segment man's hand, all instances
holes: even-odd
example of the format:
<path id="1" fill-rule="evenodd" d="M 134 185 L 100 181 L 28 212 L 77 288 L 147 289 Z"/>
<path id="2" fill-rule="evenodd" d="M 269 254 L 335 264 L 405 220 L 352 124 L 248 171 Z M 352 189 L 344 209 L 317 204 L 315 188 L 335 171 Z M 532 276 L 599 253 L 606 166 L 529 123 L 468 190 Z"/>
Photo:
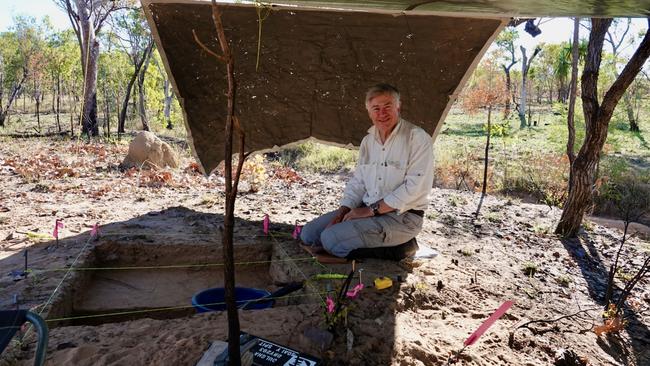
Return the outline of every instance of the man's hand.
<path id="1" fill-rule="evenodd" d="M 338 211 L 338 213 L 336 217 L 325 227 L 328 228 L 343 221 L 343 220 L 347 213 L 348 213 L 352 210 L 350 208 L 345 206 L 341 206 Z"/>
<path id="2" fill-rule="evenodd" d="M 365 218 L 374 216 L 373 211 L 370 207 L 360 207 L 351 210 L 343 217 L 343 221 L 347 221 L 357 219 Z"/>

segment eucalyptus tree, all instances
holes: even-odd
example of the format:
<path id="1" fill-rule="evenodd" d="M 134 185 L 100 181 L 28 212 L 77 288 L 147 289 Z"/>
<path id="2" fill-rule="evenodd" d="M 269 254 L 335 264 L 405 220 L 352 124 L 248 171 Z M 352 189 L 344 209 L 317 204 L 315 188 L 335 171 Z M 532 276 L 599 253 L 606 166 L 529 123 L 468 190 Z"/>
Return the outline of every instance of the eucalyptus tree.
<path id="1" fill-rule="evenodd" d="M 512 92 L 511 69 L 515 64 L 519 62 L 516 57 L 515 50 L 515 43 L 519 36 L 517 30 L 513 27 L 508 27 L 501 32 L 495 41 L 503 56 L 502 57 L 504 61 L 501 65 L 506 77 L 506 89 L 508 97 L 505 101 L 504 114 L 504 118 L 508 118 L 511 108 L 511 101 L 514 101 L 514 93 Z"/>
<path id="2" fill-rule="evenodd" d="M 163 118 L 166 123 L 166 128 L 171 130 L 173 126 L 171 117 L 172 103 L 174 96 L 171 86 L 170 80 L 164 68 L 160 54 L 156 51 L 153 55 L 152 60 L 160 76 L 162 83 L 161 87 L 163 94 Z"/>
<path id="3" fill-rule="evenodd" d="M 631 25 L 631 21 L 630 17 L 625 19 L 616 19 L 612 22 L 613 26 L 608 29 L 606 33 L 605 40 L 610 46 L 612 51 L 612 56 L 611 61 L 613 68 L 614 75 L 617 79 L 619 75 L 618 68 L 618 64 L 622 51 L 623 51 L 632 44 L 633 39 L 626 37 L 629 33 Z M 627 91 L 623 96 L 623 104 L 625 108 L 630 127 L 630 131 L 636 132 L 640 131 L 638 123 L 635 117 L 634 109 L 632 103 L 632 98 Z M 623 43 L 628 40 L 627 44 Z"/>
<path id="4" fill-rule="evenodd" d="M 527 52 L 526 47 L 520 46 L 520 50 L 522 55 L 522 62 L 520 99 L 518 107 L 518 113 L 520 121 L 520 128 L 525 128 L 528 124 L 526 120 L 526 109 L 528 86 L 527 84 L 528 80 L 528 74 L 530 70 L 531 65 L 536 56 L 540 53 L 541 49 L 540 47 L 536 47 L 529 59 L 527 56 Z"/>
<path id="5" fill-rule="evenodd" d="M 4 127 L 5 121 L 9 113 L 11 106 L 19 94 L 22 93 L 27 79 L 30 73 L 30 67 L 34 64 L 33 60 L 37 52 L 42 36 L 39 32 L 38 25 L 33 17 L 27 17 L 19 16 L 14 19 L 14 25 L 9 32 L 5 32 L 0 35 L 0 52 L 2 53 L 3 67 L 3 79 L 4 85 L 10 89 L 10 93 L 7 102 L 0 111 L 0 127 Z"/>
<path id="6" fill-rule="evenodd" d="M 58 131 L 61 132 L 61 122 L 62 100 L 65 84 L 70 82 L 75 70 L 74 65 L 79 65 L 79 55 L 76 51 L 75 39 L 73 31 L 69 29 L 62 31 L 53 33 L 48 40 L 50 53 L 49 54 L 49 60 L 47 66 L 52 82 L 52 93 L 54 100 L 52 108 L 55 114 Z"/>
<path id="7" fill-rule="evenodd" d="M 124 51 L 129 56 L 133 69 L 131 76 L 128 82 L 118 123 L 118 133 L 125 133 L 125 124 L 128 105 L 135 82 L 138 81 L 139 93 L 139 101 L 138 108 L 144 131 L 149 129 L 148 121 L 146 115 L 146 103 L 144 93 L 144 76 L 146 72 L 154 46 L 154 41 L 141 9 L 130 9 L 129 11 L 115 18 L 115 35 Z"/>
<path id="8" fill-rule="evenodd" d="M 553 44 L 547 44 L 543 43 L 539 45 L 543 51 L 537 59 L 535 63 L 531 64 L 531 68 L 530 73 L 534 75 L 536 80 L 535 86 L 537 90 L 537 99 L 538 103 L 542 103 L 544 96 L 549 104 L 553 102 L 553 96 L 555 95 L 556 81 L 553 65 L 555 60 L 554 58 L 556 54 L 554 51 L 557 45 Z"/>
<path id="9" fill-rule="evenodd" d="M 97 80 L 100 46 L 98 37 L 111 14 L 134 5 L 135 0 L 54 0 L 57 5 L 66 11 L 79 44 L 81 59 L 81 68 L 84 76 L 82 112 L 83 132 L 91 136 L 97 136 L 99 132 L 97 118 Z"/>
<path id="10" fill-rule="evenodd" d="M 607 137 L 609 123 L 615 108 L 626 90 L 641 70 L 645 62 L 650 56 L 650 32 L 647 30 L 638 47 L 614 82 L 605 93 L 600 101 L 598 94 L 598 82 L 601 63 L 603 46 L 606 34 L 612 22 L 612 18 L 592 18 L 587 54 L 581 80 L 582 100 L 586 131 L 584 141 L 571 167 L 571 184 L 568 197 L 563 210 L 562 215 L 555 232 L 563 236 L 571 237 L 577 235 L 585 212 L 591 201 L 595 187 L 596 169 L 599 162 L 601 153 Z M 650 26 L 650 18 L 647 18 L 648 26 Z"/>
<path id="11" fill-rule="evenodd" d="M 571 62 L 572 48 L 567 42 L 563 42 L 558 46 L 559 48 L 553 65 L 554 73 L 558 82 L 558 102 L 566 103 L 569 95 L 569 77 L 571 69 Z"/>
<path id="12" fill-rule="evenodd" d="M 104 134 L 110 137 L 111 129 L 111 122 L 113 119 L 117 122 L 122 98 L 125 93 L 125 85 L 130 76 L 130 63 L 128 55 L 117 45 L 117 40 L 113 33 L 106 32 L 102 37 L 103 51 L 100 55 L 98 85 L 98 107 L 103 115 L 104 125 Z"/>

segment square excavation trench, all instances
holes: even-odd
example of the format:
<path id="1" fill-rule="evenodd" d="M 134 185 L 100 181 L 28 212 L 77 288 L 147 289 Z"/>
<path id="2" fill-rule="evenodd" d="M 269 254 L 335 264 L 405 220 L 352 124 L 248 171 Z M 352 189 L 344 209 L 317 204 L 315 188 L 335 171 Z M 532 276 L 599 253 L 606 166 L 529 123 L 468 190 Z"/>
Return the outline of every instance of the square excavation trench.
<path id="1" fill-rule="evenodd" d="M 143 318 L 167 319 L 189 316 L 197 312 L 191 305 L 192 296 L 198 292 L 212 287 L 223 287 L 223 269 L 221 257 L 221 246 L 198 244 L 182 244 L 158 245 L 150 243 L 128 243 L 108 242 L 96 247 L 84 265 L 94 270 L 77 271 L 68 290 L 50 312 L 50 317 L 78 318 L 60 325 L 95 325 L 133 320 Z M 273 249 L 273 244 L 258 242 L 235 246 L 235 262 L 240 264 L 235 266 L 236 286 L 257 288 L 273 292 L 283 283 L 298 280 L 292 273 L 291 262 L 272 263 L 271 258 L 279 259 Z M 276 301 L 275 307 L 300 303 L 299 299 Z M 194 266 L 197 264 L 210 264 L 206 266 Z"/>

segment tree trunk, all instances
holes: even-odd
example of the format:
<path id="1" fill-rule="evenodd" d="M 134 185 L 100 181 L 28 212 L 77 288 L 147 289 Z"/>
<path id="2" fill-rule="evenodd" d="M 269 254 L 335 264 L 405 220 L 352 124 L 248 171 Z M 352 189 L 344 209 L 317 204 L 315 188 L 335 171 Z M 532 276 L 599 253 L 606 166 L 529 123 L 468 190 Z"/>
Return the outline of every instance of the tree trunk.
<path id="1" fill-rule="evenodd" d="M 575 144 L 575 126 L 574 122 L 575 108 L 575 104 L 577 93 L 578 66 L 579 52 L 579 27 L 580 18 L 576 17 L 574 20 L 574 29 L 572 47 L 572 66 L 570 86 L 570 91 L 568 111 L 567 121 L 568 133 L 568 137 L 566 151 L 569 162 L 569 172 L 570 170 L 568 189 L 570 193 L 573 186 L 572 171 L 572 167 L 575 160 L 574 146 Z"/>
<path id="2" fill-rule="evenodd" d="M 164 88 L 164 118 L 167 123 L 166 128 L 170 130 L 174 127 L 171 122 L 171 106 L 173 93 L 172 95 L 170 88 L 170 81 L 166 77 L 163 84 Z"/>
<path id="3" fill-rule="evenodd" d="M 483 179 L 482 196 L 486 196 L 487 186 L 487 178 L 488 174 L 489 156 L 490 141 L 491 133 L 491 112 L 492 108 L 491 104 L 488 108 L 487 132 L 487 137 L 486 141 L 485 154 L 484 170 Z"/>
<path id="4" fill-rule="evenodd" d="M 511 100 L 513 100 L 512 87 L 510 69 L 516 62 L 512 62 L 509 66 L 502 65 L 502 67 L 506 76 L 506 89 L 507 97 L 505 103 L 504 111 L 503 115 L 503 119 L 507 119 L 509 117 L 511 110 Z"/>
<path id="5" fill-rule="evenodd" d="M 106 85 L 106 83 L 104 83 L 104 89 L 103 87 L 104 97 L 104 101 L 105 109 L 104 107 L 105 123 L 105 135 L 106 137 L 110 137 L 110 105 L 108 91 Z"/>
<path id="6" fill-rule="evenodd" d="M 146 100 L 144 82 L 145 77 L 146 73 L 149 63 L 153 48 L 153 41 L 151 41 L 147 47 L 144 52 L 143 58 L 144 58 L 143 64 L 138 73 L 138 107 L 139 113 L 143 128 L 146 131 L 150 131 L 148 120 L 146 113 Z"/>
<path id="7" fill-rule="evenodd" d="M 23 68 L 23 74 L 21 79 L 18 84 L 14 85 L 12 92 L 10 95 L 6 105 L 0 112 L 0 127 L 4 127 L 5 121 L 9 112 L 9 110 L 14 101 L 22 89 L 23 84 L 28 76 L 28 72 L 27 68 Z"/>
<path id="8" fill-rule="evenodd" d="M 56 90 L 56 106 L 55 110 L 56 114 L 55 116 L 58 130 L 58 132 L 61 132 L 60 117 L 60 109 L 61 89 L 61 84 L 60 75 L 57 75 Z"/>
<path id="9" fill-rule="evenodd" d="M 623 97 L 623 100 L 627 115 L 630 127 L 630 131 L 635 132 L 640 132 L 640 129 L 637 121 L 635 117 L 634 109 L 632 103 L 629 93 L 625 93 Z"/>
<path id="10" fill-rule="evenodd" d="M 4 111 L 3 110 L 3 106 L 4 88 L 4 82 L 3 63 L 3 59 L 1 54 L 0 56 L 0 112 Z M 0 127 L 4 127 L 4 125 L 0 125 Z"/>
<path id="11" fill-rule="evenodd" d="M 602 51 L 605 34 L 613 19 L 605 19 L 593 18 L 584 70 L 582 77 L 582 99 L 586 130 L 585 139 L 573 165 L 571 172 L 573 183 L 559 223 L 555 232 L 566 237 L 572 237 L 577 235 L 585 212 L 591 200 L 601 151 L 607 138 L 608 126 L 615 107 L 650 55 L 650 32 L 647 31 L 642 41 L 619 76 L 605 94 L 602 102 L 599 106 L 597 95 L 598 76 L 602 55 Z"/>
<path id="12" fill-rule="evenodd" d="M 527 75 L 531 64 L 533 60 L 540 51 L 540 48 L 536 48 L 533 54 L 530 59 L 527 59 L 526 50 L 523 46 L 519 46 L 522 54 L 522 82 L 518 113 L 520 120 L 520 128 L 523 129 L 529 125 L 526 120 L 527 86 Z"/>
<path id="13" fill-rule="evenodd" d="M 84 75 L 84 90 L 82 108 L 82 125 L 83 123 L 82 133 L 86 133 L 89 137 L 98 136 L 99 132 L 97 117 L 97 84 L 99 49 L 99 42 L 96 36 L 94 26 L 91 21 L 90 10 L 90 4 L 83 0 L 77 0 L 77 6 L 79 13 L 79 19 L 82 44 L 81 43 L 82 68 Z"/>
<path id="14" fill-rule="evenodd" d="M 37 120 L 38 132 L 41 133 L 40 114 L 40 99 L 38 95 L 38 93 L 36 99 L 35 97 L 36 103 L 36 114 Z"/>
<path id="15" fill-rule="evenodd" d="M 134 66 L 134 71 L 130 79 L 126 89 L 122 107 L 119 117 L 118 122 L 118 134 L 121 134 L 125 132 L 125 123 L 128 107 L 129 102 L 131 98 L 131 92 L 145 61 L 146 56 L 144 53 L 143 56 Z M 150 50 L 153 46 L 153 41 L 151 41 L 147 47 L 147 50 Z"/>

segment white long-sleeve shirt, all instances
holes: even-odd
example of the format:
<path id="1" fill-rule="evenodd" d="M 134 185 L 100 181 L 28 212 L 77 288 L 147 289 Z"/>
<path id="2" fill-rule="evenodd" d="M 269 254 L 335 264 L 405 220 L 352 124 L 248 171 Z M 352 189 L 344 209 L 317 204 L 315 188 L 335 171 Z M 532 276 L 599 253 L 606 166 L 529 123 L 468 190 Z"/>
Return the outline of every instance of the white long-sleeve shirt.
<path id="1" fill-rule="evenodd" d="M 354 174 L 346 186 L 341 204 L 350 208 L 360 207 L 362 202 L 368 205 L 383 199 L 386 204 L 396 209 L 399 215 L 411 209 L 424 210 L 428 207 L 429 197 L 433 182 L 433 158 L 432 137 L 419 127 L 414 125 L 407 121 L 401 119 L 383 145 L 380 140 L 379 133 L 373 125 L 360 144 L 359 157 Z"/>

